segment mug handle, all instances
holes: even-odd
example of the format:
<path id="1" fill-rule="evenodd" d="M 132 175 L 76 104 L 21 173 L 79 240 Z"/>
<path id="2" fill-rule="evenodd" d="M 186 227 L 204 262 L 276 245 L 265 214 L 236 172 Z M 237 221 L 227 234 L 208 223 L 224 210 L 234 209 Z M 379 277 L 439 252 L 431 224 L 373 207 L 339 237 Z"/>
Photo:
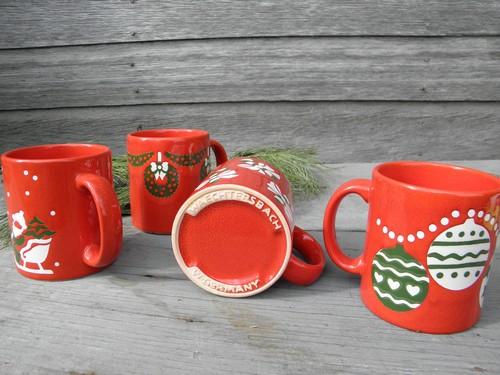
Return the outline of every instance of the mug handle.
<path id="1" fill-rule="evenodd" d="M 213 139 L 210 139 L 209 143 L 209 147 L 213 149 L 216 159 L 216 164 L 219 165 L 227 161 L 228 159 L 227 154 L 224 148 L 221 143 Z"/>
<path id="2" fill-rule="evenodd" d="M 304 261 L 292 254 L 289 262 L 282 277 L 289 282 L 299 285 L 310 285 L 318 279 L 322 272 L 326 263 L 324 254 L 320 244 L 308 233 L 299 227 L 295 226 L 293 233 L 293 247 L 303 255 L 307 262 Z"/>
<path id="3" fill-rule="evenodd" d="M 363 270 L 364 266 L 363 258 L 362 254 L 356 258 L 352 258 L 346 255 L 339 246 L 336 238 L 335 221 L 338 208 L 343 198 L 349 194 L 357 194 L 367 203 L 369 202 L 371 187 L 371 181 L 367 179 L 353 179 L 341 185 L 334 193 L 330 199 L 326 208 L 323 223 L 323 233 L 326 250 L 335 264 L 345 271 L 356 274 L 361 274 Z"/>
<path id="4" fill-rule="evenodd" d="M 86 190 L 90 193 L 95 204 L 99 220 L 100 244 L 91 244 L 85 248 L 83 256 L 84 262 L 89 266 L 97 268 L 105 267 L 113 262 L 119 254 L 122 242 L 122 220 L 120 206 L 111 183 L 103 177 L 94 174 L 87 173 L 76 176 L 76 184 L 78 188 Z"/>

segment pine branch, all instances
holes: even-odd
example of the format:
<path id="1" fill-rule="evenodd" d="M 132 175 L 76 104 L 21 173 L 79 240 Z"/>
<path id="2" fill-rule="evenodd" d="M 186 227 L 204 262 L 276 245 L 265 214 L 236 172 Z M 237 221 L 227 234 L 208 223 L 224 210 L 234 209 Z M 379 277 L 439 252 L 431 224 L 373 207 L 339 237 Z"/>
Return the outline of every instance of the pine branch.
<path id="1" fill-rule="evenodd" d="M 10 244 L 10 228 L 9 228 L 7 215 L 5 213 L 0 215 L 0 246 L 4 248 L 8 247 Z"/>
<path id="2" fill-rule="evenodd" d="M 256 157 L 267 161 L 283 172 L 290 182 L 294 194 L 300 198 L 310 198 L 318 195 L 323 189 L 317 176 L 317 172 L 322 166 L 317 158 L 316 151 L 312 149 L 284 148 L 257 148 L 236 152 L 232 157 Z"/>

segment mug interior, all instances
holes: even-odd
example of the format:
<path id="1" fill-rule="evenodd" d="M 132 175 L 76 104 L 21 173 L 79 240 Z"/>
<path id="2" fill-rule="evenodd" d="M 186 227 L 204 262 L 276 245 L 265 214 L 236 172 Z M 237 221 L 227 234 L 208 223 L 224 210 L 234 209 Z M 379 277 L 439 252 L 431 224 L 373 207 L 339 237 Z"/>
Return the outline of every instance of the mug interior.
<path id="1" fill-rule="evenodd" d="M 379 165 L 374 171 L 385 178 L 416 188 L 436 191 L 478 193 L 488 191 L 493 191 L 500 192 L 500 179 L 492 175 L 473 169 L 444 164 L 434 163 L 412 162 L 393 162 Z"/>
<path id="2" fill-rule="evenodd" d="M 110 151 L 107 146 L 96 144 L 53 144 L 51 145 L 44 145 L 20 148 L 8 152 L 2 155 L 5 158 L 18 160 L 33 161 L 66 160 L 75 160 L 85 158 L 94 157 Z"/>
<path id="3" fill-rule="evenodd" d="M 167 138 L 172 139 L 192 139 L 208 137 L 208 132 L 204 130 L 196 129 L 151 129 L 149 130 L 143 130 L 132 133 L 128 136 L 140 138 L 159 138 L 163 139 Z"/>

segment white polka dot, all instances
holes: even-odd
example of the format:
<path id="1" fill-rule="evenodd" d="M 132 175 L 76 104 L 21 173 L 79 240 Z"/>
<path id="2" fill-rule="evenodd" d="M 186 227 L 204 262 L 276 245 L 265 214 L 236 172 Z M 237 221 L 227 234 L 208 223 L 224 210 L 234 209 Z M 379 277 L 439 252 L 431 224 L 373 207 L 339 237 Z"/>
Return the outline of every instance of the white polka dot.
<path id="1" fill-rule="evenodd" d="M 384 226 L 382 230 L 384 232 L 382 233 L 387 233 L 388 231 L 388 230 L 387 226 Z"/>
<path id="2" fill-rule="evenodd" d="M 453 210 L 451 214 L 453 218 L 458 218 L 460 216 L 460 212 L 457 210 Z"/>
<path id="3" fill-rule="evenodd" d="M 440 221 L 441 224 L 444 225 L 448 225 L 449 223 L 449 219 L 445 217 L 443 217 Z"/>
<path id="4" fill-rule="evenodd" d="M 489 221 L 491 216 L 489 213 L 485 215 L 484 219 L 485 221 Z"/>
<path id="5" fill-rule="evenodd" d="M 477 216 L 480 218 L 482 218 L 484 215 L 484 210 L 483 212 L 482 210 L 478 212 Z"/>
<path id="6" fill-rule="evenodd" d="M 389 238 L 394 239 L 395 237 L 395 233 L 392 231 L 390 231 L 389 234 Z"/>
<path id="7" fill-rule="evenodd" d="M 430 224 L 429 227 L 429 231 L 431 232 L 435 232 L 437 230 L 437 226 L 434 224 Z"/>
<path id="8" fill-rule="evenodd" d="M 404 236 L 402 235 L 398 235 L 397 240 L 399 243 L 403 243 L 404 239 Z"/>
<path id="9" fill-rule="evenodd" d="M 35 182 L 36 181 L 38 180 L 38 176 L 37 175 L 33 175 L 32 178 Z"/>
<path id="10" fill-rule="evenodd" d="M 493 229 L 496 231 L 498 227 L 498 224 L 495 224 Z"/>
<path id="11" fill-rule="evenodd" d="M 53 209 L 51 212 L 50 210 L 50 215 L 53 216 L 57 215 L 56 214 L 56 213 Z"/>
<path id="12" fill-rule="evenodd" d="M 24 170 L 23 173 L 26 177 L 29 173 L 28 170 Z"/>
<path id="13" fill-rule="evenodd" d="M 425 235 L 423 231 L 419 231 L 417 233 L 417 237 L 420 239 L 422 239 L 426 236 Z"/>
<path id="14" fill-rule="evenodd" d="M 7 194 L 7 197 L 10 197 L 10 192 L 5 193 Z"/>
<path id="15" fill-rule="evenodd" d="M 468 212 L 468 217 L 469 217 L 471 218 L 475 216 L 475 211 L 474 209 L 470 209 Z"/>
<path id="16" fill-rule="evenodd" d="M 494 225 L 495 223 L 495 219 L 496 218 L 492 217 L 489 222 L 491 224 L 489 225 Z"/>
<path id="17" fill-rule="evenodd" d="M 415 240 L 415 236 L 412 234 L 408 235 L 407 238 L 408 242 L 413 243 Z"/>
<path id="18" fill-rule="evenodd" d="M 28 196 L 30 195 L 30 192 L 29 191 L 25 191 L 25 195 Z"/>
<path id="19" fill-rule="evenodd" d="M 59 267 L 60 265 L 60 263 L 56 261 L 54 264 L 54 266 Z"/>
<path id="20" fill-rule="evenodd" d="M 377 218 L 376 221 L 377 226 L 380 226 L 381 224 L 381 219 L 379 218 Z"/>

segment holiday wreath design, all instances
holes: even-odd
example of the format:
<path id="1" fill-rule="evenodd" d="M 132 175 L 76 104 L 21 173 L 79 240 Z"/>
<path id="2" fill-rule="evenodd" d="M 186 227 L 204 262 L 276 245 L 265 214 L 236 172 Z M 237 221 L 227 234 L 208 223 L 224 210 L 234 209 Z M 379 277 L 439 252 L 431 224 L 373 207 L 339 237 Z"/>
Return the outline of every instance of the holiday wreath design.
<path id="1" fill-rule="evenodd" d="M 426 273 L 425 269 L 421 263 L 405 251 L 402 245 L 395 245 L 397 247 L 381 249 L 375 256 L 372 262 L 372 278 L 373 288 L 380 301 L 387 307 L 396 311 L 408 311 L 419 307 L 427 295 L 429 284 L 429 279 Z"/>
<path id="2" fill-rule="evenodd" d="M 149 152 L 136 155 L 128 154 L 128 162 L 131 167 L 141 167 L 145 165 L 144 174 L 144 183 L 148 192 L 154 196 L 160 198 L 167 198 L 174 194 L 179 185 L 179 173 L 173 164 L 183 167 L 192 167 L 204 161 L 200 173 L 200 181 L 204 175 L 208 174 L 209 163 L 208 162 L 208 152 L 206 148 L 193 154 L 176 154 L 168 152 L 157 152 L 155 160 L 151 160 L 155 154 L 154 152 Z"/>
<path id="3" fill-rule="evenodd" d="M 12 232 L 11 237 L 16 265 L 20 269 L 27 272 L 41 274 L 54 274 L 53 270 L 44 268 L 42 264 L 46 261 L 50 248 L 53 236 L 55 232 L 50 230 L 39 217 L 34 217 L 26 224 L 24 213 L 22 210 L 12 214 Z M 59 264 L 56 262 L 56 266 Z"/>

